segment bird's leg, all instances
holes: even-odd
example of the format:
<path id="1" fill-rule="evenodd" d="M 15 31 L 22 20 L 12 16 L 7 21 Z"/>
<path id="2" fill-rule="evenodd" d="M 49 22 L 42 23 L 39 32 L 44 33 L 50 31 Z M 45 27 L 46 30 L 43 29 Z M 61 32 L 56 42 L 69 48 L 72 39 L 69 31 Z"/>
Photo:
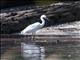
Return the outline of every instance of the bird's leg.
<path id="1" fill-rule="evenodd" d="M 33 37 L 34 34 L 32 32 L 32 41 L 31 41 L 33 44 L 34 35 Z"/>
<path id="2" fill-rule="evenodd" d="M 31 36 L 31 42 L 30 40 L 31 44 L 33 40 L 33 32 Z"/>
<path id="3" fill-rule="evenodd" d="M 26 35 L 24 35 L 24 41 L 26 41 Z"/>
<path id="4" fill-rule="evenodd" d="M 33 37 L 33 43 L 35 39 L 35 33 L 32 34 L 34 34 Z"/>
<path id="5" fill-rule="evenodd" d="M 36 33 L 32 33 L 32 44 L 34 42 L 35 34 Z"/>
<path id="6" fill-rule="evenodd" d="M 29 35 L 24 35 L 24 41 L 25 43 L 29 43 Z"/>

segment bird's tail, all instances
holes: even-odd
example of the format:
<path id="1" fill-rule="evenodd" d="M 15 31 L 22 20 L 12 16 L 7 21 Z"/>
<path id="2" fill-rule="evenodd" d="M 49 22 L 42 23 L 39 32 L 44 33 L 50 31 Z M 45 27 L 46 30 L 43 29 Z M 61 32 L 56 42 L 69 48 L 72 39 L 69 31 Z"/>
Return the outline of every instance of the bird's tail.
<path id="1" fill-rule="evenodd" d="M 12 33 L 15 35 L 23 35 L 20 33 Z"/>

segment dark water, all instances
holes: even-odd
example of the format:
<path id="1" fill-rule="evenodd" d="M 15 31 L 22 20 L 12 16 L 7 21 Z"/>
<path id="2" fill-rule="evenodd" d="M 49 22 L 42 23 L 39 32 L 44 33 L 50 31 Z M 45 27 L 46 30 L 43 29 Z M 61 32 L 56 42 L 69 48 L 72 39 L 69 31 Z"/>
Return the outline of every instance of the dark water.
<path id="1" fill-rule="evenodd" d="M 44 45 L 46 46 L 42 46 L 45 48 L 45 52 L 43 53 L 38 53 L 36 54 L 32 53 L 34 54 L 30 54 L 24 53 L 24 55 L 21 51 L 20 53 L 19 50 L 22 51 L 19 49 L 11 49 L 12 53 L 11 51 L 11 54 L 9 49 L 8 52 L 3 55 L 2 58 L 2 60 L 76 60 L 80 60 L 80 43 L 78 42 L 66 42 L 68 43 L 64 42 L 60 42 L 60 43 L 55 44 L 57 43 L 47 44 Z M 4 59 L 3 58 L 4 56 L 6 58 Z M 14 51 L 13 52 L 13 50 L 14 50 Z M 9 57 L 6 57 L 7 56 Z"/>

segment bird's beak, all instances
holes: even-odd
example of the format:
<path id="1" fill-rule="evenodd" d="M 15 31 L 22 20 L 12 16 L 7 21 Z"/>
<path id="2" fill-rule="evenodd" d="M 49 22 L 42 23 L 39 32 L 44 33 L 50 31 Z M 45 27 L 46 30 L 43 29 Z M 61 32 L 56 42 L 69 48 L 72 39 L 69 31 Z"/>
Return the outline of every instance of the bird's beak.
<path id="1" fill-rule="evenodd" d="M 45 18 L 48 20 L 49 22 L 49 18 Z"/>
<path id="2" fill-rule="evenodd" d="M 45 20 L 49 21 L 49 19 L 47 17 L 43 19 L 45 19 Z"/>

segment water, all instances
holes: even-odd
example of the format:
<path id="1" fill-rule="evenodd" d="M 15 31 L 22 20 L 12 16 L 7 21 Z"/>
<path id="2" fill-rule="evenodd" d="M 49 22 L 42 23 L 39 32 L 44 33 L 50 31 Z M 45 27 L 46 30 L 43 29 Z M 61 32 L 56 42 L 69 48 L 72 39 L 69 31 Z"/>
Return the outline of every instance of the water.
<path id="1" fill-rule="evenodd" d="M 72 43 L 68 44 L 70 43 L 66 44 L 66 43 L 63 44 L 64 43 L 52 46 L 47 47 L 48 50 L 49 48 L 48 54 L 46 54 L 47 58 L 46 56 L 47 59 L 45 60 L 54 60 L 52 59 L 57 60 L 79 60 L 80 58 L 80 45 L 76 44 L 70 44 Z"/>
<path id="2" fill-rule="evenodd" d="M 44 47 L 38 46 L 40 45 L 30 43 L 26 44 L 27 43 L 21 43 L 21 55 L 23 58 L 23 60 L 43 60 L 45 51 Z"/>
<path id="3" fill-rule="evenodd" d="M 14 49 L 14 48 L 10 50 L 7 51 L 7 53 L 5 53 L 4 57 L 6 58 L 1 60 L 80 60 L 80 43 L 78 42 L 72 41 L 74 42 L 62 42 L 49 44 L 45 44 L 42 46 L 37 46 L 35 45 L 33 48 L 36 46 L 37 47 L 35 48 L 44 47 L 44 49 L 45 49 L 43 53 L 31 53 L 30 54 L 28 53 L 23 52 L 25 53 L 22 52 L 19 52 L 20 49 Z M 34 51 L 37 49 L 33 49 Z M 21 51 L 23 51 L 22 49 Z M 31 43 L 31 45 L 32 45 L 32 44 Z M 30 48 L 30 47 L 29 46 L 29 48 Z M 13 50 L 14 50 L 14 51 L 13 52 Z M 32 51 L 32 50 L 31 49 L 31 51 Z M 40 50 L 39 49 L 39 51 L 40 51 Z M 11 51 L 12 51 L 12 52 L 11 53 Z M 6 57 L 7 56 L 9 57 Z"/>

